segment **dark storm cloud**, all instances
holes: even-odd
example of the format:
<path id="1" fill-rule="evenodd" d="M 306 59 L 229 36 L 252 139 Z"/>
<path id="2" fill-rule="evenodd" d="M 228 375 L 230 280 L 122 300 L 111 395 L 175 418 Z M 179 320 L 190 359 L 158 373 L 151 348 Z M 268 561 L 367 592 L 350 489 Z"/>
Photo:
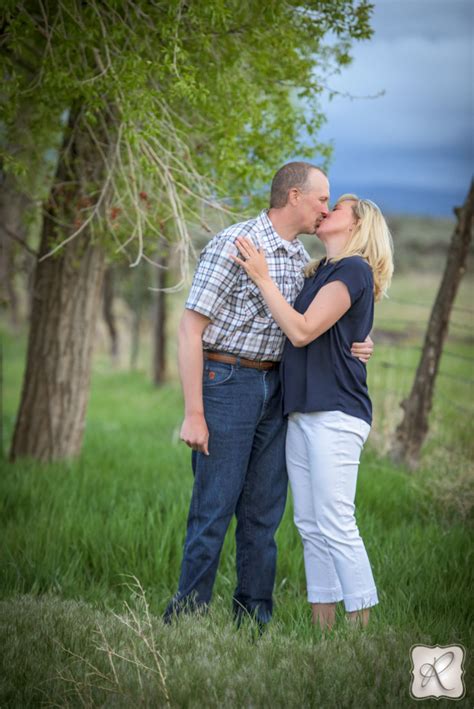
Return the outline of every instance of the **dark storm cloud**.
<path id="1" fill-rule="evenodd" d="M 425 190 L 438 190 L 442 180 L 448 180 L 451 198 L 454 190 L 462 200 L 472 172 L 473 148 L 472 8 L 474 4 L 463 0 L 375 0 L 373 23 L 375 34 L 370 41 L 357 44 L 353 49 L 354 63 L 338 76 L 330 78 L 331 88 L 357 97 L 385 91 L 385 96 L 371 100 L 351 100 L 338 96 L 323 106 L 328 121 L 321 134 L 322 139 L 335 141 L 335 154 L 331 174 L 334 184 L 353 181 L 367 186 L 376 185 L 379 192 L 382 184 Z"/>

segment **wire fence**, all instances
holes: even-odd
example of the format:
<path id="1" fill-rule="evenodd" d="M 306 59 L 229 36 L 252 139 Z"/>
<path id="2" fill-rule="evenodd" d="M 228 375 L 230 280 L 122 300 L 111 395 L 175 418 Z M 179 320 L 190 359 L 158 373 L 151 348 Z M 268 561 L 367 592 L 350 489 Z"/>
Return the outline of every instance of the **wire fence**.
<path id="1" fill-rule="evenodd" d="M 453 306 L 457 316 L 449 322 L 448 335 L 443 349 L 435 384 L 432 410 L 429 421 L 429 430 L 422 453 L 422 461 L 428 465 L 455 466 L 457 470 L 471 469 L 474 458 L 474 399 L 472 387 L 474 383 L 474 340 L 473 321 L 474 309 L 461 306 Z M 395 318 L 390 317 L 385 306 L 385 312 L 376 318 L 372 337 L 375 343 L 375 353 L 368 366 L 369 387 L 374 407 L 373 442 L 381 452 L 388 452 L 392 443 L 395 431 L 403 416 L 403 411 L 400 404 L 410 393 L 423 348 L 429 314 L 415 320 L 415 309 L 432 307 L 432 303 L 418 302 L 403 298 L 391 298 L 386 302 L 388 307 L 402 305 L 407 317 L 400 317 L 400 308 L 392 308 Z"/>
<path id="2" fill-rule="evenodd" d="M 389 300 L 392 303 L 400 304 L 419 307 L 427 308 L 431 309 L 434 303 L 422 302 L 415 302 L 401 298 L 394 298 L 390 297 Z M 474 315 L 474 309 L 461 306 L 453 305 L 451 309 L 455 312 L 461 312 L 469 314 Z"/>

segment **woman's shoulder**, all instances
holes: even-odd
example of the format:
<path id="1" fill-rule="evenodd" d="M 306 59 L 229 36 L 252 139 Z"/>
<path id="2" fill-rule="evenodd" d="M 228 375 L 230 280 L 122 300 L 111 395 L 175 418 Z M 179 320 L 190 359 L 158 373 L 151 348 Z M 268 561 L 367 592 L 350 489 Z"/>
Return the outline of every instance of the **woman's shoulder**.
<path id="1" fill-rule="evenodd" d="M 358 255 L 352 255 L 343 258 L 336 262 L 335 265 L 338 270 L 340 269 L 355 276 L 363 277 L 369 281 L 373 281 L 373 273 L 372 268 L 366 259 Z"/>
<path id="2" fill-rule="evenodd" d="M 335 280 L 339 276 L 344 280 L 349 279 L 359 283 L 362 281 L 369 285 L 373 285 L 373 274 L 372 269 L 366 259 L 358 255 L 351 255 L 334 261 L 324 258 L 320 260 L 314 272 L 305 278 L 305 285 L 307 289 L 315 285 L 321 286 L 327 281 Z"/>
<path id="3" fill-rule="evenodd" d="M 373 296 L 374 281 L 372 269 L 369 264 L 363 257 L 356 255 L 352 255 L 340 259 L 334 263 L 335 267 L 332 272 L 329 280 L 340 280 L 345 283 L 349 290 L 352 304 L 361 297 L 363 293 Z"/>
<path id="4" fill-rule="evenodd" d="M 363 256 L 356 254 L 347 256 L 340 259 L 337 263 L 342 264 L 355 268 L 372 270 L 370 265 L 366 259 Z"/>

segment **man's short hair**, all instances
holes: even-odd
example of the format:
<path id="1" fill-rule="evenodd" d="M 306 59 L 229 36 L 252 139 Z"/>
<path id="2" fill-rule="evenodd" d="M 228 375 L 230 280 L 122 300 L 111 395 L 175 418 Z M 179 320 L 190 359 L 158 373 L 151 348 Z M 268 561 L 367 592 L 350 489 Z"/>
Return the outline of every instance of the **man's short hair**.
<path id="1" fill-rule="evenodd" d="M 309 163 L 301 161 L 294 161 L 286 164 L 278 170 L 273 179 L 271 187 L 270 204 L 270 208 L 279 208 L 284 207 L 287 203 L 289 190 L 296 187 L 304 192 L 311 171 L 316 170 L 320 172 L 324 175 L 325 173 L 318 167 Z"/>

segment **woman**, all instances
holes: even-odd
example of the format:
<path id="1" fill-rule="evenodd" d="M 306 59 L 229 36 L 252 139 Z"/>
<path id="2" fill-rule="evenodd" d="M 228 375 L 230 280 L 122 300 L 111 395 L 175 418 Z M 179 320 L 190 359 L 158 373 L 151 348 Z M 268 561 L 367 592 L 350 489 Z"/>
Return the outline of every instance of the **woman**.
<path id="1" fill-rule="evenodd" d="M 360 454 L 371 428 L 372 408 L 367 388 L 365 364 L 351 355 L 350 346 L 353 341 L 363 341 L 372 328 L 374 300 L 379 300 L 386 293 L 393 271 L 392 242 L 389 230 L 379 209 L 373 202 L 344 194 L 318 228 L 317 235 L 326 247 L 326 258 L 307 266 L 305 283 L 292 309 L 270 277 L 264 254 L 245 238 L 239 238 L 236 243 L 244 260 L 234 257 L 258 286 L 273 316 L 287 337 L 281 368 L 284 414 L 289 416 L 286 449 L 287 466 L 294 502 L 294 519 L 303 541 L 308 598 L 312 606 L 313 622 L 325 629 L 333 626 L 337 601 L 343 600 L 349 621 L 367 625 L 370 608 L 379 602 L 369 560 L 354 517 L 354 503 Z"/>

